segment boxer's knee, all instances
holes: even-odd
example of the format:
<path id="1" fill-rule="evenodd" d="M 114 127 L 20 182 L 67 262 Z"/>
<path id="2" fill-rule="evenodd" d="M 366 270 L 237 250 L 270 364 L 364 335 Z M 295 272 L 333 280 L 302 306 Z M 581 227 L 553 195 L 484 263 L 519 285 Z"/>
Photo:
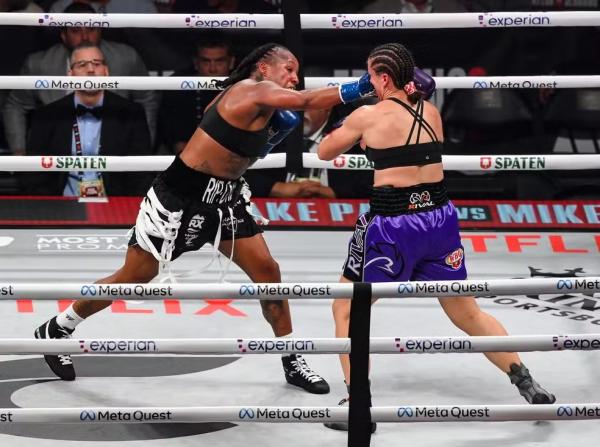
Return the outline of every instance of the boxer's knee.
<path id="1" fill-rule="evenodd" d="M 350 318 L 351 300 L 347 299 L 334 299 L 332 306 L 332 310 L 335 322 L 340 322 L 349 321 Z"/>
<path id="2" fill-rule="evenodd" d="M 281 276 L 279 264 L 274 260 L 272 256 L 268 255 L 263 255 L 255 259 L 253 270 L 255 271 L 253 276 L 257 282 L 281 282 Z"/>

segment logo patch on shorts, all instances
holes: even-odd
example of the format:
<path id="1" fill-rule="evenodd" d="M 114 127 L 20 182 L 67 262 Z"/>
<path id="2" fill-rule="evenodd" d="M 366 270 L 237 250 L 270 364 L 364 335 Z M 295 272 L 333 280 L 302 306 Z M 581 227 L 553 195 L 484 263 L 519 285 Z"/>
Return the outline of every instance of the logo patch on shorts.
<path id="1" fill-rule="evenodd" d="M 205 216 L 197 214 L 190 219 L 187 230 L 184 236 L 185 240 L 185 245 L 189 247 L 193 245 L 194 240 L 198 238 L 204 224 L 205 220 Z"/>
<path id="2" fill-rule="evenodd" d="M 190 230 L 190 231 L 187 232 L 193 233 L 199 230 L 201 230 L 205 220 L 205 217 L 198 214 L 197 214 L 192 217 L 188 226 Z M 197 230 L 196 231 L 191 231 L 191 229 Z"/>
<path id="3" fill-rule="evenodd" d="M 415 192 L 410 195 L 409 200 L 410 204 L 407 209 L 422 209 L 428 207 L 435 206 L 431 198 L 429 191 L 424 191 L 421 193 Z"/>
<path id="4" fill-rule="evenodd" d="M 231 217 L 230 217 L 224 217 L 221 225 L 228 230 L 233 232 L 237 232 L 238 226 L 238 224 L 240 224 L 244 223 L 244 218 L 239 219 L 235 217 L 234 216 L 232 221 Z"/>
<path id="5" fill-rule="evenodd" d="M 455 270 L 458 270 L 462 265 L 463 260 L 464 256 L 464 253 L 462 248 L 460 248 L 454 251 L 445 258 L 445 263 L 450 266 Z"/>

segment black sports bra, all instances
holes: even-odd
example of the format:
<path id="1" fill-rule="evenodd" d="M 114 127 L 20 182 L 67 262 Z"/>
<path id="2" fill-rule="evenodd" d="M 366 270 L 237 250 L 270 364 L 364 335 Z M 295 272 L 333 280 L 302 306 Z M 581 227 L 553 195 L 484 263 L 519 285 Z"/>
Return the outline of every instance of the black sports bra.
<path id="1" fill-rule="evenodd" d="M 264 128 L 256 131 L 251 131 L 235 127 L 226 121 L 219 113 L 217 109 L 217 105 L 226 93 L 222 93 L 220 97 L 205 112 L 199 126 L 202 129 L 211 137 L 225 148 L 241 156 L 251 158 L 263 158 L 268 154 L 269 150 L 266 144 L 269 136 L 268 125 Z"/>
<path id="2" fill-rule="evenodd" d="M 414 118 L 406 143 L 402 146 L 377 149 L 367 147 L 365 151 L 367 159 L 373 162 L 375 170 L 395 167 L 412 166 L 420 166 L 442 162 L 442 155 L 443 143 L 438 140 L 434 130 L 423 118 L 423 101 L 419 100 L 417 104 L 416 110 L 414 110 L 406 104 L 398 99 L 393 97 L 387 99 L 391 100 L 405 108 Z M 425 143 L 419 143 L 421 128 L 425 131 L 433 141 Z M 416 126 L 417 128 L 416 143 L 408 144 L 413 134 Z"/>

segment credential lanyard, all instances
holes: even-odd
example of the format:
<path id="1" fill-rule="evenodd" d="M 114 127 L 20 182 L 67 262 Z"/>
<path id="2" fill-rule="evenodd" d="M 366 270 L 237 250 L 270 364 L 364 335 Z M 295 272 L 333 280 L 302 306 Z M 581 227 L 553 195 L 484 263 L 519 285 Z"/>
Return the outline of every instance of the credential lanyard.
<path id="1" fill-rule="evenodd" d="M 73 133 L 75 144 L 75 148 L 76 156 L 82 156 L 83 154 L 81 139 L 78 123 L 76 116 L 73 125 Z M 83 171 L 79 171 L 78 174 L 78 178 L 80 183 L 82 182 L 83 178 Z"/>

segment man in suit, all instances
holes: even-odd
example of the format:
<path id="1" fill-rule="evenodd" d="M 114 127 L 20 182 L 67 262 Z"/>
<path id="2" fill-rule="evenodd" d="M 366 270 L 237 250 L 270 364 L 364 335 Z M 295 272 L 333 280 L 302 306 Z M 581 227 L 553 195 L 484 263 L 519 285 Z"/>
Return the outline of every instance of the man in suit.
<path id="1" fill-rule="evenodd" d="M 151 149 L 149 133 L 142 106 L 104 90 L 77 90 L 72 94 L 40 108 L 34 116 L 27 146 L 27 155 L 151 155 Z M 33 195 L 58 195 L 88 197 L 108 195 L 118 196 L 125 195 L 143 195 L 150 183 L 151 178 L 146 173 L 84 172 L 76 172 L 40 173 L 24 174 L 22 188 L 25 193 Z M 109 72 L 105 58 L 99 46 L 88 43 L 84 43 L 73 50 L 69 60 L 68 76 L 108 76 Z"/>
<path id="2" fill-rule="evenodd" d="M 130 46 L 119 43 L 106 41 L 101 39 L 101 32 L 99 28 L 74 27 L 66 27 L 61 30 L 60 35 L 62 42 L 51 47 L 45 51 L 34 53 L 27 57 L 21 69 L 20 76 L 59 76 L 65 74 L 70 51 L 84 42 L 98 45 L 108 60 L 111 72 L 115 76 L 147 76 L 148 72 L 144 63 L 137 52 Z M 3 113 L 5 132 L 9 147 L 15 156 L 24 154 L 26 138 L 28 113 L 43 105 L 48 104 L 65 96 L 66 92 L 61 90 L 12 90 L 7 99 Z M 131 91 L 119 90 L 117 94 L 143 105 L 152 136 L 155 128 L 157 110 L 158 106 L 156 96 L 153 91 Z M 63 12 L 74 13 L 96 13 L 90 5 L 81 3 L 73 3 Z"/>

